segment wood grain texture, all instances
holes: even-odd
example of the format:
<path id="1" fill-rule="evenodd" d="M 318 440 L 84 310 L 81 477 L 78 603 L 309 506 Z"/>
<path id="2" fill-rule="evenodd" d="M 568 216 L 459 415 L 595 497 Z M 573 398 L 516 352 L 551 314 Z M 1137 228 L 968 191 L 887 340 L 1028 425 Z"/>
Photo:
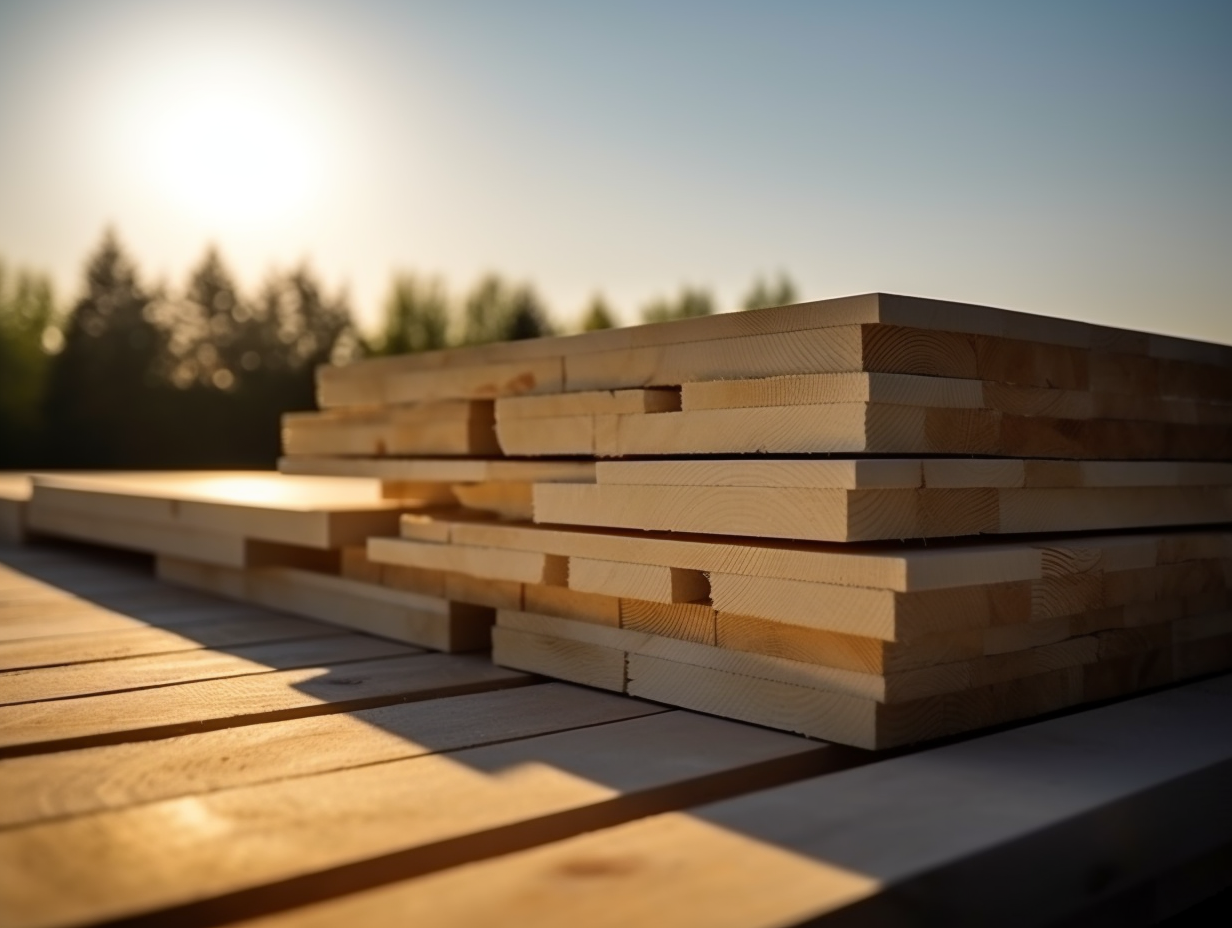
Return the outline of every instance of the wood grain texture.
<path id="1" fill-rule="evenodd" d="M 699 571 L 573 557 L 568 559 L 568 587 L 583 592 L 662 603 L 692 603 L 707 601 L 710 595 L 710 586 L 706 575 Z"/>
<path id="2" fill-rule="evenodd" d="M 586 527 L 558 527 L 481 523 L 451 523 L 446 537 L 459 544 L 681 568 L 693 570 L 802 580 L 904 592 L 1068 575 L 1075 573 L 1127 570 L 1176 559 L 1232 557 L 1232 535 L 1217 529 L 1191 529 L 1149 534 L 1088 536 L 1082 538 L 1011 542 L 966 541 L 904 546 L 833 545 L 648 532 Z M 383 541 L 393 559 L 399 542 Z"/>
<path id="3" fill-rule="evenodd" d="M 349 768 L 665 712 L 663 707 L 551 683 L 230 728 L 139 743 L 117 744 L 33 757 L 7 759 L 0 767 L 0 824 L 5 826 L 71 816 Z"/>
<path id="4" fill-rule="evenodd" d="M 493 481 L 547 482 L 555 480 L 593 482 L 594 463 L 584 461 L 530 461 L 465 459 L 451 458 L 440 459 L 422 458 L 390 459 L 351 458 L 330 456 L 285 456 L 279 460 L 279 470 L 285 474 L 319 476 L 358 477 L 388 481 L 401 481 L 436 484 L 475 483 Z"/>
<path id="5" fill-rule="evenodd" d="M 189 733 L 463 693 L 528 683 L 527 677 L 493 667 L 485 660 L 454 655 L 426 655 L 388 658 L 324 667 L 270 672 L 229 679 L 204 681 L 144 690 L 0 708 L 0 756 L 8 757 L 55 752 L 96 745 L 148 740 Z"/>
<path id="6" fill-rule="evenodd" d="M 1133 487 L 994 489 L 851 490 L 729 486 L 685 487 L 556 484 L 535 486 L 534 513 L 538 523 L 840 542 L 1002 533 L 1089 531 L 1156 526 L 1212 524 L 1232 520 L 1232 487 Z"/>
<path id="7" fill-rule="evenodd" d="M 1232 745 L 1226 723 L 1229 692 L 1199 684 L 922 752 L 854 771 L 832 774 L 688 811 L 648 818 L 452 871 L 401 882 L 263 920 L 260 928 L 312 928 L 340 924 L 364 924 L 379 928 L 426 920 L 448 927 L 507 920 L 546 926 L 620 926 L 659 922 L 710 928 L 757 928 L 818 922 L 840 926 L 890 923 L 907 911 L 922 924 L 994 925 L 1013 912 L 1026 924 L 1079 923 L 1089 905 L 1224 845 L 1232 820 L 1220 798 L 1232 765 Z M 1112 872 L 1111 885 L 1074 876 Z"/>
<path id="8" fill-rule="evenodd" d="M 261 610 L 236 608 L 227 617 L 197 621 L 168 629 L 153 627 L 138 627 L 0 642 L 0 670 L 5 671 L 57 666 L 179 652 L 212 647 L 228 647 L 336 634 L 336 629 L 323 624 Z"/>
<path id="9" fill-rule="evenodd" d="M 490 628 L 494 615 L 488 608 L 307 571 L 285 568 L 263 568 L 243 571 L 166 558 L 157 559 L 159 578 L 219 595 L 258 604 L 404 642 L 443 651 L 482 650 L 488 646 Z"/>
<path id="10" fill-rule="evenodd" d="M 226 652 L 202 649 L 37 669 L 16 670 L 0 673 L 0 705 L 14 705 L 133 690 L 306 667 L 337 664 L 420 652 L 395 643 L 365 636 L 351 634 L 312 637 L 307 639 L 232 646 Z"/>
<path id="11" fill-rule="evenodd" d="M 0 834 L 0 856 L 10 877 L 0 885 L 4 909 L 12 926 L 43 926 L 154 912 L 216 899 L 300 877 L 337 873 L 342 868 L 395 859 L 403 873 L 427 872 L 458 862 L 524 847 L 639 816 L 780 783 L 826 769 L 827 746 L 676 711 L 510 742 L 320 774 L 9 829 Z"/>

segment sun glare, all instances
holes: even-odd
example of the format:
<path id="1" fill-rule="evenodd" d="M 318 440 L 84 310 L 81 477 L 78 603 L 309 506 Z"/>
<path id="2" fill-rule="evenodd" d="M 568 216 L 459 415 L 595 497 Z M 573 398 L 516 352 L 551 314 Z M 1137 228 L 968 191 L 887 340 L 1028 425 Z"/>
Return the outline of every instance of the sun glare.
<path id="1" fill-rule="evenodd" d="M 146 72 L 140 104 L 132 114 L 140 124 L 143 143 L 137 159 L 146 189 L 198 219 L 217 225 L 284 220 L 304 206 L 311 193 L 319 170 L 317 155 L 321 147 L 309 111 L 272 69 L 244 66 L 242 62 L 215 59 L 207 61 L 183 61 Z"/>

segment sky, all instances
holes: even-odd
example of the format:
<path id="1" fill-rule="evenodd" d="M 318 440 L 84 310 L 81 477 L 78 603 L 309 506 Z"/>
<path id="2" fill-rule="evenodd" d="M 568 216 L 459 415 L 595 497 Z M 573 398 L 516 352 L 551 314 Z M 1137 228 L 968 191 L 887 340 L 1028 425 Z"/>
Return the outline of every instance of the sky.
<path id="1" fill-rule="evenodd" d="M 249 290 L 271 269 L 309 260 L 332 289 L 345 287 L 362 322 L 373 327 L 394 271 L 440 274 L 459 292 L 488 270 L 533 283 L 562 323 L 576 317 L 594 292 L 601 292 L 627 322 L 650 300 L 688 285 L 712 288 L 723 308 L 733 308 L 756 275 L 788 271 L 806 300 L 879 290 L 966 301 L 1226 342 L 1232 341 L 1232 9 L 1228 2 L 893 2 L 624 0 L 620 3 L 208 0 L 0 0 L 0 259 L 51 273 L 65 303 L 80 291 L 83 262 L 112 224 L 148 279 L 178 288 L 212 242 Z"/>

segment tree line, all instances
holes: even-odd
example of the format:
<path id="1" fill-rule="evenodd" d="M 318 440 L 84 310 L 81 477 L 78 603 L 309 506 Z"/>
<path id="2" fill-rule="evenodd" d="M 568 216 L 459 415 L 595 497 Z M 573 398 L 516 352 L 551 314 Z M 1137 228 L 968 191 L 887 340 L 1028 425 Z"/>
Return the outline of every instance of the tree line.
<path id="1" fill-rule="evenodd" d="M 47 277 L 0 263 L 0 468 L 271 468 L 279 453 L 279 418 L 285 411 L 314 409 L 314 369 L 322 363 L 563 333 L 534 287 L 489 273 L 456 297 L 440 278 L 406 273 L 394 275 L 378 332 L 367 336 L 359 331 L 345 293 L 328 293 L 309 265 L 270 273 L 254 294 L 243 294 L 216 248 L 208 248 L 181 291 L 146 282 L 112 230 L 87 259 L 81 293 L 66 311 L 60 311 Z M 718 310 L 710 291 L 687 286 L 673 297 L 656 299 L 644 307 L 640 318 L 649 322 L 708 315 Z M 739 308 L 750 309 L 795 302 L 797 293 L 789 277 L 755 280 Z M 618 316 L 600 294 L 580 314 L 581 330 L 613 327 Z"/>

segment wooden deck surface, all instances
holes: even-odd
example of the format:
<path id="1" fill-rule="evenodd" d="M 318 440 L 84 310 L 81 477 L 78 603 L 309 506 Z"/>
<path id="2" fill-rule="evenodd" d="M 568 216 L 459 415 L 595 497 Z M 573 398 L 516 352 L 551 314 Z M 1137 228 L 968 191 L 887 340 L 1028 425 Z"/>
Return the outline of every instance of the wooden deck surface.
<path id="1" fill-rule="evenodd" d="M 0 547 L 0 925 L 18 928 L 115 923 L 194 925 L 716 925 L 740 928 L 802 924 L 1009 925 L 1154 923 L 1226 887 L 1232 875 L 1232 675 L 1212 678 L 1133 699 L 917 750 L 877 755 L 500 669 L 484 655 L 444 655 L 160 584 L 144 559 L 71 546 Z"/>

